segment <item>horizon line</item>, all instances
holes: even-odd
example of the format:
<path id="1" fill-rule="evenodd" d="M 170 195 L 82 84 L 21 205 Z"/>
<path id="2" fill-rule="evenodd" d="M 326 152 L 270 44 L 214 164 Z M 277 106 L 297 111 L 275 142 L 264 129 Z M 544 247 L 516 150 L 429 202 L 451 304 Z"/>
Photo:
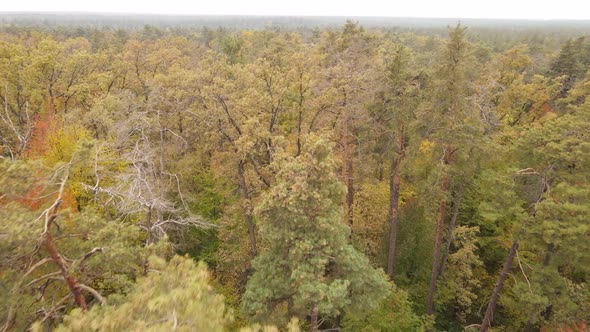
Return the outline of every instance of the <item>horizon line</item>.
<path id="1" fill-rule="evenodd" d="M 308 14 L 303 15 L 299 14 L 215 14 L 209 13 L 205 14 L 167 13 L 143 12 L 122 12 L 100 11 L 0 11 L 0 15 L 30 14 L 49 15 L 63 14 L 70 15 L 89 15 L 112 16 L 155 16 L 178 17 L 269 17 L 292 18 L 369 18 L 392 19 L 422 19 L 443 20 L 447 19 L 452 20 L 491 20 L 514 21 L 567 21 L 590 22 L 590 18 L 583 19 L 579 18 L 512 18 L 490 17 L 471 17 L 449 16 L 387 16 L 365 15 L 330 15 Z"/>

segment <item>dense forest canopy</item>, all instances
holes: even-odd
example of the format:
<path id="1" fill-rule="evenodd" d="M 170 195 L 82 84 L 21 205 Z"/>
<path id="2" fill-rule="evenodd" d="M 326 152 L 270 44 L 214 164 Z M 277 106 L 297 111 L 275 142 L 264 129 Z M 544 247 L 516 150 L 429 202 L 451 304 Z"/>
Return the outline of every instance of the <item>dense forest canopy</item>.
<path id="1" fill-rule="evenodd" d="M 589 22 L 475 21 L 361 18 L 345 22 L 341 18 L 161 17 L 4 13 L 0 18 L 0 331 L 171 331 L 300 331 L 586 331 L 590 315 L 590 81 L 590 26 Z"/>

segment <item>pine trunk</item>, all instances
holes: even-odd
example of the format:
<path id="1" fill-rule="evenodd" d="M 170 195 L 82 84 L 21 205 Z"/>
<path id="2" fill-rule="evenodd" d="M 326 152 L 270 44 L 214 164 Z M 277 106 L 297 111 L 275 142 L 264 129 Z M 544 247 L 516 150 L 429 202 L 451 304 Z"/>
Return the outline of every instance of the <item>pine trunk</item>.
<path id="1" fill-rule="evenodd" d="M 316 302 L 315 301 L 312 305 L 310 313 L 311 318 L 310 319 L 310 331 L 313 332 L 317 332 L 318 330 L 318 307 Z"/>
<path id="2" fill-rule="evenodd" d="M 299 89 L 298 112 L 297 135 L 297 151 L 296 156 L 299 156 L 301 152 L 301 138 L 302 132 L 303 112 L 304 90 L 302 80 L 303 82 L 303 73 L 300 73 L 299 78 Z"/>
<path id="3" fill-rule="evenodd" d="M 443 196 L 439 203 L 439 212 L 433 257 L 433 261 L 430 282 L 427 299 L 426 314 L 431 316 L 434 312 L 434 297 L 436 289 L 436 285 L 439 269 L 443 229 L 447 202 L 446 198 L 449 186 L 449 180 L 447 170 L 445 170 L 445 174 L 443 175 L 442 186 L 442 192 Z M 451 151 L 450 145 L 446 147 L 444 164 L 447 165 L 450 163 Z"/>
<path id="4" fill-rule="evenodd" d="M 350 131 L 350 121 L 349 116 L 347 111 L 344 119 L 343 138 L 343 176 L 346 183 L 347 188 L 346 205 L 346 218 L 348 223 L 352 228 L 353 222 L 354 189 L 353 167 L 352 152 L 352 143 Z"/>
<path id="5" fill-rule="evenodd" d="M 497 281 L 488 305 L 484 318 L 480 327 L 480 332 L 485 332 L 489 329 L 493 316 L 498 299 L 505 280 L 512 266 L 513 261 L 519 246 L 518 242 L 514 241 L 504 264 L 503 268 Z"/>
<path id="6" fill-rule="evenodd" d="M 533 321 L 535 313 L 537 312 L 538 306 L 537 304 L 534 304 L 529 316 L 525 330 L 527 332 L 532 332 L 534 329 L 533 325 L 534 323 Z M 548 244 L 547 251 L 544 258 L 543 264 L 543 268 L 546 268 L 549 264 L 551 256 L 552 255 L 550 255 L 553 249 L 553 244 L 549 243 L 551 244 Z"/>
<path id="7" fill-rule="evenodd" d="M 390 226 L 389 247 L 387 263 L 387 272 L 391 280 L 393 280 L 394 274 L 394 264 L 398 223 L 399 219 L 399 197 L 401 177 L 401 164 L 405 155 L 404 152 L 404 144 L 405 146 L 403 127 L 402 125 L 400 132 L 398 151 L 397 159 L 394 155 L 391 160 L 389 197 L 389 210 Z"/>
<path id="8" fill-rule="evenodd" d="M 52 215 L 47 223 L 47 229 L 45 235 L 45 243 L 47 251 L 53 262 L 56 264 L 60 271 L 64 280 L 73 296 L 76 305 L 85 311 L 87 309 L 87 305 L 85 299 L 80 290 L 77 279 L 73 275 L 69 273 L 65 262 L 61 255 L 58 252 L 55 246 L 51 232 L 52 225 L 57 217 L 57 210 L 59 203 L 53 209 Z"/>
<path id="9" fill-rule="evenodd" d="M 440 271 L 438 277 L 441 277 L 444 273 L 446 267 L 447 259 L 450 249 L 451 244 L 453 240 L 453 234 L 462 201 L 464 188 L 462 185 L 459 193 L 458 193 L 456 201 L 454 203 L 451 214 L 451 219 L 449 225 L 448 232 L 448 236 L 444 252 L 441 261 L 441 266 Z"/>
<path id="10" fill-rule="evenodd" d="M 348 209 L 347 214 L 348 219 L 348 223 L 352 228 L 353 222 L 353 216 L 354 194 L 354 189 L 353 168 L 353 164 L 351 156 L 347 162 L 347 171 L 348 175 L 347 180 L 347 205 Z"/>

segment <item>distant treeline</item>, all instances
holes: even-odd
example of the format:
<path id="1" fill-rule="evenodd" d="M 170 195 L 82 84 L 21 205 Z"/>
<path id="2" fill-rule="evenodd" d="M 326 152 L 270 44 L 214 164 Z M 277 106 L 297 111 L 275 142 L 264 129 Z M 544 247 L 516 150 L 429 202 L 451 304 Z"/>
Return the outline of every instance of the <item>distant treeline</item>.
<path id="1" fill-rule="evenodd" d="M 347 22 L 354 22 L 369 29 L 377 29 L 391 33 L 408 33 L 438 37 L 446 36 L 448 27 L 460 23 L 469 27 L 468 38 L 497 52 L 505 51 L 516 45 L 527 44 L 533 52 L 538 49 L 558 49 L 566 40 L 590 34 L 590 20 L 529 20 L 438 18 L 376 17 L 316 16 L 281 16 L 193 15 L 172 15 L 64 12 L 60 13 L 25 12 L 0 12 L 0 32 L 19 34 L 25 32 L 41 32 L 55 36 L 81 37 L 96 41 L 106 34 L 131 34 L 133 38 L 148 39 L 182 35 L 189 38 L 196 35 L 231 34 L 246 29 L 275 31 L 295 31 L 308 38 L 319 35 L 323 29 L 337 30 Z"/>
<path id="2" fill-rule="evenodd" d="M 99 28 L 103 27 L 122 28 L 141 28 L 146 25 L 161 27 L 200 28 L 204 27 L 211 28 L 255 29 L 274 28 L 288 29 L 338 27 L 343 25 L 348 20 L 355 21 L 368 28 L 413 29 L 433 29 L 445 32 L 448 25 L 455 25 L 459 20 L 463 24 L 472 28 L 480 28 L 509 29 L 513 31 L 526 30 L 555 30 L 567 28 L 568 33 L 579 33 L 583 31 L 590 31 L 590 20 L 529 20 L 497 19 L 445 18 L 376 17 L 332 16 L 252 16 L 230 15 L 166 15 L 144 14 L 94 13 L 78 13 L 70 12 L 54 13 L 32 12 L 0 12 L 0 25 L 4 27 L 13 25 L 18 26 L 70 26 Z"/>

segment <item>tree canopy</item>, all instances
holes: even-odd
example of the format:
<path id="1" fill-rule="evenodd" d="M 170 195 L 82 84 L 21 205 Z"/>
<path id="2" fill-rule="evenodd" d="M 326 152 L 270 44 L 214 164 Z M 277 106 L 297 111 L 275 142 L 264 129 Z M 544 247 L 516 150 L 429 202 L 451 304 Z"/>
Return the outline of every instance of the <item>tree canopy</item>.
<path id="1" fill-rule="evenodd" d="M 583 330 L 590 319 L 590 241 L 590 48 L 584 24 L 555 28 L 523 25 L 516 28 L 478 25 L 379 27 L 349 21 L 339 26 L 240 29 L 234 27 L 194 27 L 193 23 L 115 24 L 36 24 L 0 17 L 0 331 L 117 331 L 121 330 L 278 331 L 491 331 Z"/>

